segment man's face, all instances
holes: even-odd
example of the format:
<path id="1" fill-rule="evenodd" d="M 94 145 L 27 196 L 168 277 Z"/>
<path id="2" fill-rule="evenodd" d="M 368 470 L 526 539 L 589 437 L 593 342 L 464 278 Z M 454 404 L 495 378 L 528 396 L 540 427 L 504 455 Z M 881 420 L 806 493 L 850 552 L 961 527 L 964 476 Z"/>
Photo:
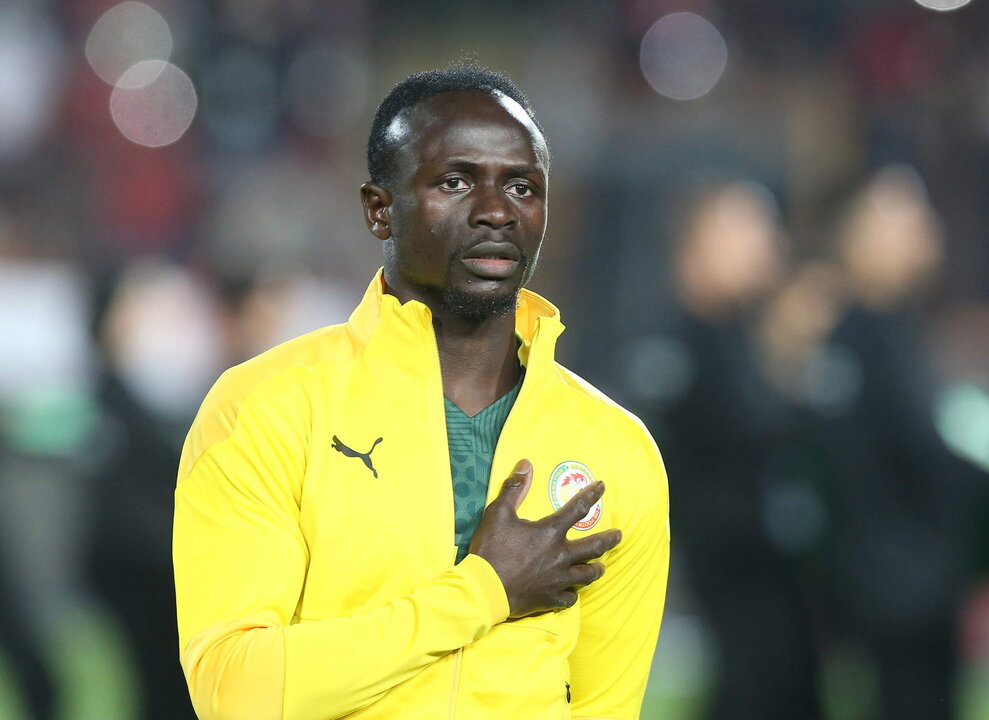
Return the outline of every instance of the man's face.
<path id="1" fill-rule="evenodd" d="M 397 295 L 416 298 L 436 308 L 436 302 L 458 315 L 477 318 L 513 311 L 518 291 L 534 271 L 546 225 L 548 152 L 542 135 L 519 104 L 507 97 L 474 92 L 456 92 L 430 97 L 396 119 L 390 129 L 399 143 L 389 189 L 392 199 L 389 214 L 390 237 L 385 242 L 385 280 Z"/>

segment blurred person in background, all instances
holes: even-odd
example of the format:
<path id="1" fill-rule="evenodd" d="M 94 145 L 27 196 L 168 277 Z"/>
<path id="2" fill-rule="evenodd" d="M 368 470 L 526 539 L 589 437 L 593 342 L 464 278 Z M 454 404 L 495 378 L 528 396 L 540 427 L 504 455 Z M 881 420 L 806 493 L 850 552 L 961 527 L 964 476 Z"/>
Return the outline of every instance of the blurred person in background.
<path id="1" fill-rule="evenodd" d="M 0 188 L 0 340 L 3 350 L 0 360 L 0 618 L 0 651 L 21 705 L 29 718 L 43 720 L 55 717 L 63 701 L 56 664 L 65 626 L 78 618 L 89 601 L 81 571 L 81 539 L 90 520 L 88 486 L 80 476 L 81 460 L 95 427 L 92 399 L 90 356 L 84 331 L 85 279 L 78 265 L 54 253 L 43 230 L 43 209 L 37 188 L 26 182 L 3 184 Z"/>
<path id="2" fill-rule="evenodd" d="M 810 365 L 813 403 L 828 464 L 829 492 L 833 505 L 833 545 L 831 588 L 839 629 L 862 643 L 878 671 L 881 719 L 888 720 L 948 720 L 954 717 L 957 666 L 956 621 L 966 581 L 970 543 L 969 493 L 974 470 L 951 455 L 935 429 L 933 416 L 935 381 L 924 340 L 920 301 L 938 273 L 944 251 L 943 229 L 919 175 L 910 168 L 895 166 L 879 171 L 853 198 L 843 216 L 835 245 L 842 292 L 825 303 L 834 325 L 823 335 L 823 344 Z"/>
<path id="3" fill-rule="evenodd" d="M 775 450 L 784 442 L 787 417 L 783 403 L 765 379 L 755 331 L 761 302 L 776 287 L 785 263 L 778 209 L 770 192 L 758 183 L 737 181 L 719 185 L 695 194 L 689 202 L 675 247 L 673 271 L 677 307 L 669 337 L 686 368 L 684 383 L 655 406 L 651 413 L 653 430 L 670 451 L 672 518 L 686 565 L 684 573 L 714 637 L 718 657 L 714 699 L 706 715 L 714 720 L 812 720 L 820 717 L 816 680 L 816 660 L 808 610 L 798 578 L 798 566 L 778 545 L 767 523 L 766 508 L 773 481 L 771 466 Z"/>
<path id="4" fill-rule="evenodd" d="M 100 415 L 99 430 L 91 443 L 89 472 L 94 497 L 88 563 L 94 586 L 120 623 L 137 679 L 137 716 L 143 720 L 178 720 L 195 718 L 174 646 L 177 631 L 171 561 L 171 512 L 174 488 L 174 464 L 181 447 L 184 428 L 194 410 L 194 398 L 215 375 L 224 347 L 212 344 L 218 322 L 207 292 L 187 271 L 160 261 L 145 260 L 127 265 L 116 273 L 108 273 L 96 287 L 92 328 L 98 359 L 95 393 Z"/>

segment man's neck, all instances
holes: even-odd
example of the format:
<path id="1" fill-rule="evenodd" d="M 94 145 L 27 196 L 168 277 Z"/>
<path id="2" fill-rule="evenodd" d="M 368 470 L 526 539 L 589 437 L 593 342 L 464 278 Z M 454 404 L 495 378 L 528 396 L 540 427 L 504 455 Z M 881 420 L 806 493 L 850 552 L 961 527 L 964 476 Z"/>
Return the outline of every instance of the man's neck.
<path id="1" fill-rule="evenodd" d="M 473 416 L 507 393 L 518 381 L 521 371 L 517 355 L 518 344 L 514 331 L 514 316 L 496 316 L 477 321 L 434 314 L 433 324 L 439 351 L 444 394 L 468 416 Z"/>
<path id="2" fill-rule="evenodd" d="M 469 416 L 475 415 L 511 390 L 522 374 L 517 354 L 518 344 L 515 334 L 515 314 L 493 315 L 481 319 L 462 317 L 445 306 L 440 293 L 415 292 L 410 288 L 402 288 L 400 282 L 392 284 L 385 280 L 384 291 L 395 296 L 403 303 L 415 298 L 430 308 L 439 354 L 444 394 Z"/>

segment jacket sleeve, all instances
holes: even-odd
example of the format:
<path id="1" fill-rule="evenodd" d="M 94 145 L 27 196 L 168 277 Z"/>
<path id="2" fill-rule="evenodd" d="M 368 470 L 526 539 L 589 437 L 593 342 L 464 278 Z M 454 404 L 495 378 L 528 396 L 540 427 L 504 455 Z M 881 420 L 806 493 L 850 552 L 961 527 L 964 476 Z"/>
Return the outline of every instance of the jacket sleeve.
<path id="1" fill-rule="evenodd" d="M 638 718 L 655 649 L 664 607 L 670 548 L 667 478 L 658 450 L 645 429 L 640 427 L 641 451 L 631 455 L 642 459 L 627 466 L 630 476 L 623 479 L 637 496 L 621 498 L 626 509 L 622 543 L 604 558 L 606 572 L 602 578 L 581 592 L 581 621 L 578 642 L 570 657 L 572 716 L 575 720 L 633 720 Z"/>
<path id="2" fill-rule="evenodd" d="M 387 691 L 453 650 L 474 642 L 508 615 L 508 602 L 499 578 L 488 563 L 475 555 L 415 589 L 378 607 L 366 607 L 350 615 L 299 623 L 296 616 L 310 559 L 300 524 L 300 501 L 308 441 L 305 398 L 282 388 L 252 405 L 253 395 L 237 407 L 208 398 L 186 441 L 177 485 L 173 544 L 181 660 L 195 708 L 200 720 L 325 720 L 345 715 L 382 697 Z"/>

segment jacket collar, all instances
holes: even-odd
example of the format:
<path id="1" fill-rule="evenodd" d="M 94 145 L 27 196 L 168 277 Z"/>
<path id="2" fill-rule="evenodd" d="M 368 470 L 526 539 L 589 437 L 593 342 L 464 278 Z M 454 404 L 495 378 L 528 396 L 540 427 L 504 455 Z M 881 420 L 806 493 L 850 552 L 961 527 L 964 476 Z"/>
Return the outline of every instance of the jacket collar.
<path id="1" fill-rule="evenodd" d="M 396 334 L 399 340 L 405 334 L 410 341 L 420 341 L 433 333 L 431 312 L 427 306 L 417 300 L 411 300 L 403 304 L 394 296 L 384 292 L 383 268 L 379 268 L 369 285 L 361 301 L 349 318 L 348 325 L 352 333 L 362 345 L 367 345 L 378 332 L 387 329 L 389 335 Z M 558 309 L 546 299 L 531 291 L 522 288 L 515 320 L 516 335 L 520 338 L 519 360 L 531 372 L 535 367 L 553 362 L 556 340 L 564 329 Z"/>

